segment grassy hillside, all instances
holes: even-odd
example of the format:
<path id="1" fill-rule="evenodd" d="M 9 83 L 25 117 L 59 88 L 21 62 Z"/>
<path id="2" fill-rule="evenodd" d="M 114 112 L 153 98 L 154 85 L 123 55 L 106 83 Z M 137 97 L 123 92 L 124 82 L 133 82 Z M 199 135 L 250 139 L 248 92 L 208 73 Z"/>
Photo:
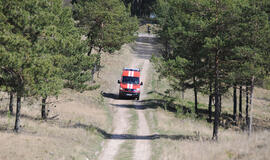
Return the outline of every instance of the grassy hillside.
<path id="1" fill-rule="evenodd" d="M 25 98 L 22 107 L 22 119 L 21 117 L 22 132 L 18 134 L 13 133 L 13 129 L 15 118 L 13 115 L 8 114 L 8 95 L 1 93 L 0 110 L 0 139 L 1 143 L 0 150 L 0 159 L 17 160 L 21 159 L 34 160 L 56 159 L 75 160 L 96 159 L 101 149 L 104 144 L 104 140 L 101 134 L 97 132 L 96 128 L 104 130 L 108 132 L 112 131 L 111 125 L 113 111 L 107 106 L 108 102 L 101 94 L 101 92 L 106 92 L 113 93 L 119 88 L 112 88 L 111 82 L 112 78 L 116 83 L 120 76 L 120 75 L 114 73 L 120 72 L 125 65 L 129 63 L 129 59 L 132 49 L 131 51 L 130 45 L 124 45 L 119 52 L 112 54 L 102 54 L 102 65 L 103 67 L 98 78 L 96 74 L 95 81 L 102 86 L 97 90 L 80 93 L 69 89 L 64 89 L 57 99 L 53 98 L 49 98 L 49 117 L 47 121 L 41 120 L 40 110 L 41 108 L 40 100 Z"/>
<path id="2" fill-rule="evenodd" d="M 206 115 L 197 116 L 194 114 L 183 114 L 182 109 L 179 108 L 179 112 L 172 110 L 165 110 L 164 107 L 169 107 L 170 105 L 168 95 L 166 91 L 169 87 L 166 80 L 158 80 L 158 74 L 152 71 L 151 83 L 148 87 L 148 98 L 145 102 L 150 108 L 147 113 L 147 118 L 152 130 L 152 133 L 157 135 L 157 138 L 152 141 L 153 154 L 152 155 L 154 160 L 180 160 L 178 159 L 189 160 L 199 159 L 206 160 L 213 160 L 217 159 L 221 160 L 232 159 L 256 159 L 260 160 L 267 159 L 270 155 L 270 139 L 268 138 L 270 135 L 270 102 L 268 98 L 270 95 L 270 91 L 260 88 L 255 88 L 255 97 L 253 115 L 254 113 L 254 126 L 255 130 L 252 136 L 248 137 L 246 132 L 240 127 L 232 125 L 220 127 L 219 134 L 220 141 L 216 142 L 211 141 L 213 124 L 206 121 Z M 193 110 L 193 94 L 192 90 L 187 90 L 184 95 L 184 100 L 181 99 L 181 93 L 171 93 L 171 96 L 175 97 L 176 99 L 175 103 L 182 103 L 189 109 Z M 232 114 L 232 95 L 229 94 L 221 98 L 223 99 L 222 113 Z M 208 97 L 201 95 L 199 97 L 200 109 L 206 108 L 208 101 Z M 243 103 L 243 110 L 245 110 L 245 103 Z M 157 106 L 153 106 L 154 103 Z"/>

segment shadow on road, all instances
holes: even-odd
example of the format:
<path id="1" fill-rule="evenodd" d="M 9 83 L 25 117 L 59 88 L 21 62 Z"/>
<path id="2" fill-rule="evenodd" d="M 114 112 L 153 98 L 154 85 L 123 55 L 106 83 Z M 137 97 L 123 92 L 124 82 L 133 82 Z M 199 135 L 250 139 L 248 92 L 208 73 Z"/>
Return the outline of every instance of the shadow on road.
<path id="1" fill-rule="evenodd" d="M 143 35 L 140 35 L 136 40 L 136 45 L 135 45 L 131 48 L 134 50 L 134 54 L 141 59 L 151 59 L 152 55 L 157 53 L 160 52 L 158 38 L 152 35 L 153 36 L 147 34 Z"/>
<path id="2" fill-rule="evenodd" d="M 139 104 L 111 104 L 109 105 L 121 108 L 127 108 L 134 109 L 143 110 L 148 108 L 148 106 Z"/>
<path id="3" fill-rule="evenodd" d="M 119 99 L 119 98 L 118 94 L 112 93 L 107 93 L 102 91 L 100 94 L 104 97 L 112 99 Z"/>
<path id="4" fill-rule="evenodd" d="M 167 104 L 169 103 L 165 100 L 155 99 L 149 99 L 145 100 L 137 101 L 136 102 L 135 104 L 109 104 L 112 106 L 122 108 L 128 108 L 141 110 L 148 109 L 153 109 L 162 108 L 170 112 L 177 112 L 176 108 L 170 105 Z"/>
<path id="5" fill-rule="evenodd" d="M 157 38 L 153 36 L 147 36 L 147 35 L 143 37 L 138 37 L 136 40 L 136 42 L 146 43 L 155 44 L 159 44 L 158 38 Z"/>
<path id="6" fill-rule="evenodd" d="M 104 97 L 112 99 L 124 100 L 128 100 L 126 99 L 130 100 L 134 100 L 134 97 L 131 97 L 119 98 L 119 95 L 114 93 L 110 93 L 103 92 L 99 93 Z"/>
<path id="7" fill-rule="evenodd" d="M 112 134 L 108 133 L 104 130 L 92 125 L 87 125 L 79 123 L 76 124 L 72 126 L 75 128 L 81 128 L 89 130 L 90 129 L 94 129 L 106 139 L 125 140 L 150 140 L 161 139 L 180 140 L 187 140 L 198 141 L 202 140 L 205 141 L 210 140 L 210 137 L 202 137 L 197 134 L 198 135 L 180 135 L 182 134 L 176 135 L 157 134 L 145 135 L 126 134 Z"/>
<path id="8" fill-rule="evenodd" d="M 136 103 L 134 104 L 111 104 L 112 106 L 122 108 L 129 108 L 141 110 L 146 109 L 155 109 L 159 107 L 167 110 L 168 111 L 173 112 L 177 112 L 176 108 L 174 106 L 170 105 L 167 104 L 169 103 L 165 100 L 161 99 L 148 99 L 144 100 L 136 101 Z M 118 94 L 112 93 L 101 92 L 101 95 L 104 97 L 112 99 L 125 100 L 134 100 L 134 98 L 119 98 Z"/>

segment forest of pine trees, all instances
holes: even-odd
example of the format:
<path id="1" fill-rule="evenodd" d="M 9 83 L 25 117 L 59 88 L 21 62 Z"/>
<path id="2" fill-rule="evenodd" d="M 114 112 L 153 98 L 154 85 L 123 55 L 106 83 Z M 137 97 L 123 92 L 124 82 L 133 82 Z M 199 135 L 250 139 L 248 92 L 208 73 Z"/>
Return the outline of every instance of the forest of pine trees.
<path id="1" fill-rule="evenodd" d="M 9 112 L 14 115 L 13 102 L 16 98 L 16 120 L 14 129 L 17 133 L 20 128 L 20 111 L 22 98 L 35 97 L 41 100 L 41 117 L 46 120 L 46 101 L 48 97 L 59 95 L 63 88 L 70 88 L 81 92 L 95 88 L 96 86 L 89 85 L 88 81 L 92 80 L 94 73 L 100 70 L 101 54 L 105 52 L 110 53 L 120 49 L 123 44 L 131 42 L 136 38 L 135 34 L 138 29 L 138 21 L 136 17 L 147 17 L 154 12 L 159 26 L 156 32 L 163 47 L 162 56 L 153 58 L 156 68 L 160 75 L 169 79 L 171 85 L 174 90 L 183 92 L 188 89 L 192 89 L 194 93 L 194 110 L 197 115 L 199 111 L 198 93 L 209 95 L 208 112 L 208 120 L 214 119 L 213 126 L 213 139 L 218 141 L 218 130 L 222 108 L 222 96 L 233 89 L 233 120 L 236 121 L 245 117 L 248 134 L 252 132 L 252 114 L 254 85 L 269 78 L 270 64 L 270 26 L 269 22 L 270 16 L 270 1 L 266 0 L 259 1 L 253 0 L 114 0 L 72 0 L 70 4 L 64 4 L 62 0 L 30 0 L 26 1 L 14 0 L 0 0 L 0 90 L 7 93 L 10 97 Z M 242 115 L 244 110 L 247 115 Z"/>
<path id="2" fill-rule="evenodd" d="M 262 81 L 269 76 L 270 48 L 270 34 L 269 15 L 270 5 L 269 1 L 241 0 L 158 0 L 156 6 L 156 13 L 159 26 L 158 35 L 163 46 L 162 56 L 158 58 L 153 59 L 160 74 L 170 79 L 171 84 L 175 90 L 183 91 L 187 89 L 193 89 L 194 93 L 194 103 L 195 113 L 198 113 L 198 103 L 197 94 L 201 93 L 209 96 L 208 116 L 210 121 L 214 116 L 213 131 L 213 139 L 218 140 L 218 128 L 220 121 L 222 106 L 222 96 L 228 92 L 233 88 L 233 110 L 233 118 L 236 122 L 237 118 L 242 118 L 243 105 L 242 101 L 246 98 L 246 122 L 248 133 L 252 131 L 252 116 L 253 94 L 254 86 L 257 82 Z M 239 115 L 237 115 L 237 106 L 239 106 Z M 212 116 L 212 110 L 215 112 Z M 212 107 L 213 103 L 214 109 Z"/>
<path id="3" fill-rule="evenodd" d="M 81 0 L 73 1 L 73 5 L 64 5 L 63 0 L 30 0 L 26 1 L 14 0 L 0 0 L 0 91 L 9 93 L 10 97 L 9 113 L 13 115 L 13 99 L 16 99 L 16 119 L 14 129 L 17 133 L 20 129 L 20 116 L 21 102 L 22 98 L 35 97 L 41 100 L 41 118 L 47 119 L 46 108 L 46 99 L 51 96 L 56 96 L 61 92 L 62 88 L 69 88 L 81 91 L 92 89 L 98 87 L 96 84 L 90 85 L 86 82 L 91 80 L 100 65 L 100 54 L 91 54 L 92 49 L 111 53 L 119 49 L 124 43 L 128 43 L 134 40 L 138 25 L 137 19 L 132 17 L 129 10 L 122 1 L 116 0 L 108 0 L 104 1 L 98 0 Z"/>

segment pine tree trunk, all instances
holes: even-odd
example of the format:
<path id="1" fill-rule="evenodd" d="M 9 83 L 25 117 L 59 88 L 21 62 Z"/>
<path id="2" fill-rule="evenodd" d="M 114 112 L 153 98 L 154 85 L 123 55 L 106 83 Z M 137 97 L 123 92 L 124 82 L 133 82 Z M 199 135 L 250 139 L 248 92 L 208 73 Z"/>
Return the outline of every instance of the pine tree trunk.
<path id="1" fill-rule="evenodd" d="M 87 55 L 90 56 L 92 52 L 93 47 L 91 46 L 89 51 Z"/>
<path id="2" fill-rule="evenodd" d="M 97 77 L 100 78 L 100 74 L 101 64 L 101 59 L 100 61 L 101 57 L 102 56 L 98 57 L 98 62 L 96 67 L 97 73 Z"/>
<path id="3" fill-rule="evenodd" d="M 220 90 L 219 92 L 219 112 L 221 115 L 221 111 L 222 101 L 222 97 L 220 93 Z"/>
<path id="4" fill-rule="evenodd" d="M 185 97 L 184 98 L 185 94 L 185 90 L 183 86 L 181 89 L 181 97 L 183 101 Z M 178 84 L 182 86 L 184 85 L 182 84 Z"/>
<path id="5" fill-rule="evenodd" d="M 139 17 L 143 16 L 142 15 L 142 0 L 139 0 L 139 5 L 138 9 L 139 13 Z"/>
<path id="6" fill-rule="evenodd" d="M 213 91 L 213 87 L 212 89 L 213 85 L 213 77 L 210 73 L 209 76 L 209 96 L 208 111 L 208 121 L 211 122 L 212 122 L 212 105 Z M 212 71 L 212 67 L 211 63 L 212 57 L 209 56 L 208 63 L 209 70 L 210 72 Z"/>
<path id="7" fill-rule="evenodd" d="M 168 58 L 169 56 L 169 47 L 168 40 L 166 38 L 165 47 L 165 58 Z"/>
<path id="8" fill-rule="evenodd" d="M 237 111 L 237 90 L 236 86 L 237 88 L 236 84 L 234 84 L 233 91 L 233 120 L 236 121 Z"/>
<path id="9" fill-rule="evenodd" d="M 42 99 L 42 104 L 41 115 L 42 119 L 47 119 L 46 106 L 46 101 L 47 97 L 43 98 Z"/>
<path id="10" fill-rule="evenodd" d="M 219 55 L 218 50 L 215 55 L 215 80 L 214 84 L 215 100 L 215 113 L 214 122 L 213 131 L 213 135 L 212 139 L 217 141 L 218 139 L 218 131 L 220 115 L 221 108 L 220 104 L 220 100 L 221 96 L 220 98 L 219 83 Z"/>
<path id="11" fill-rule="evenodd" d="M 197 94 L 197 88 L 196 81 L 195 77 L 193 77 L 194 91 L 194 99 L 195 107 L 194 105 L 195 109 L 195 113 L 198 114 L 198 101 L 197 96 L 198 92 Z"/>
<path id="12" fill-rule="evenodd" d="M 239 119 L 242 119 L 242 86 L 241 84 L 239 91 Z"/>
<path id="13" fill-rule="evenodd" d="M 209 98 L 208 111 L 208 118 L 211 123 L 212 115 L 212 84 L 210 81 L 209 88 L 209 93 L 210 91 Z"/>
<path id="14" fill-rule="evenodd" d="M 13 105 L 14 93 L 10 92 L 10 97 L 9 108 L 9 112 L 12 116 L 13 114 Z"/>
<path id="15" fill-rule="evenodd" d="M 17 96 L 17 102 L 16 117 L 14 131 L 18 133 L 20 129 L 20 117 L 21 103 L 21 97 L 18 93 Z"/>
<path id="16" fill-rule="evenodd" d="M 195 113 L 198 114 L 198 101 L 197 96 L 198 92 L 197 94 L 197 88 L 195 86 L 194 91 L 195 99 L 194 97 L 195 103 Z"/>
<path id="17" fill-rule="evenodd" d="M 91 72 L 91 81 L 95 80 L 94 79 L 94 76 L 95 72 L 96 64 L 95 65 L 92 69 Z"/>
<path id="18" fill-rule="evenodd" d="M 250 90 L 250 100 L 249 115 L 249 120 L 248 131 L 248 135 L 251 135 L 252 131 L 252 123 L 253 117 L 252 116 L 253 102 L 253 97 L 254 83 L 254 76 L 252 76 Z"/>
<path id="19" fill-rule="evenodd" d="M 248 127 L 250 122 L 249 119 L 249 96 L 248 89 L 248 85 L 246 85 L 246 124 Z"/>

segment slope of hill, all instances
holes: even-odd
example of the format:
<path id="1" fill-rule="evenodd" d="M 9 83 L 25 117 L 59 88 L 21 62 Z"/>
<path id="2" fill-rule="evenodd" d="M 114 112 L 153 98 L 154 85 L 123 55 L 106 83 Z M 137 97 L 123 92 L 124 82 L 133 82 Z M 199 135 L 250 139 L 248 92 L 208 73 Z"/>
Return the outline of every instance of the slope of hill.
<path id="1" fill-rule="evenodd" d="M 97 90 L 80 93 L 65 88 L 57 99 L 53 98 L 49 98 L 49 117 L 47 121 L 41 120 L 40 115 L 41 105 L 39 100 L 27 98 L 24 99 L 22 107 L 22 116 L 21 120 L 22 132 L 18 134 L 13 133 L 13 129 L 15 118 L 14 116 L 8 114 L 8 95 L 1 93 L 0 110 L 0 139 L 1 143 L 0 150 L 0 159 L 16 160 L 21 159 L 33 160 L 52 159 L 64 160 L 69 159 L 73 160 L 74 159 L 95 159 L 102 147 L 103 143 L 103 136 L 98 132 L 96 128 L 102 128 L 109 132 L 111 130 L 112 110 L 107 105 L 101 93 L 101 91 L 115 90 L 117 88 L 112 88 L 112 79 L 115 79 L 115 84 L 120 75 L 114 73 L 116 72 L 120 72 L 125 65 L 129 63 L 129 58 L 128 58 L 132 51 L 131 47 L 128 45 L 124 45 L 120 51 L 111 55 L 103 54 L 102 61 L 103 68 L 100 73 L 100 77 L 95 77 L 97 83 L 101 84 L 101 88 Z"/>

